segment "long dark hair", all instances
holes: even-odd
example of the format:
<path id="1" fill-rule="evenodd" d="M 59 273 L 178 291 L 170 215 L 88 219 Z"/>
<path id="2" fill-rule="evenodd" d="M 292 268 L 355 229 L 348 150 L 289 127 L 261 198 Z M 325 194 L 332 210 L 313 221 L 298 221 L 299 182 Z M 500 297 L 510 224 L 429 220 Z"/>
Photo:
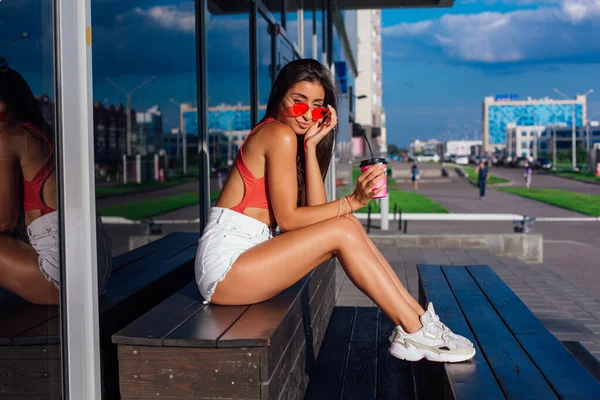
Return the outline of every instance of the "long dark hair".
<path id="1" fill-rule="evenodd" d="M 8 67 L 4 68 L 0 67 L 0 100 L 6 103 L 8 110 L 12 115 L 14 121 L 31 123 L 45 135 L 48 140 L 52 142 L 53 138 L 51 128 L 42 115 L 35 97 L 25 79 L 16 71 Z"/>
<path id="2" fill-rule="evenodd" d="M 284 66 L 279 73 L 271 90 L 264 119 L 276 117 L 284 97 L 290 87 L 301 81 L 319 82 L 325 90 L 324 105 L 330 105 L 337 110 L 337 91 L 332 74 L 324 65 L 313 59 L 302 59 L 293 61 Z M 333 129 L 327 136 L 320 141 L 316 148 L 317 157 L 323 180 L 328 172 L 337 136 L 337 129 Z M 306 205 L 305 159 L 304 148 L 304 135 L 297 135 L 298 147 L 296 159 L 297 163 L 298 198 L 297 205 L 302 206 Z"/>

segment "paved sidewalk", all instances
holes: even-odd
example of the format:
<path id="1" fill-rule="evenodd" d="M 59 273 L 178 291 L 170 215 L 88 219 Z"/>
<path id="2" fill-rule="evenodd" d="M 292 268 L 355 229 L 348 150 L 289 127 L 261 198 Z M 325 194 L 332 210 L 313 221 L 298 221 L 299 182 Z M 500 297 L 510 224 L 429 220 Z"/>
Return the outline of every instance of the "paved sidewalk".
<path id="1" fill-rule="evenodd" d="M 424 249 L 408 249 L 382 248 L 382 253 L 413 297 L 418 298 L 418 279 L 417 264 L 465 265 L 488 264 L 520 298 L 552 333 L 561 341 L 580 341 L 596 358 L 600 359 L 600 298 L 572 285 L 548 268 L 540 265 L 529 265 L 515 259 L 498 257 L 486 250 Z M 336 272 L 337 306 L 375 306 L 347 277 L 339 265 Z"/>
<path id="2" fill-rule="evenodd" d="M 449 211 L 457 213 L 513 213 L 530 216 L 539 217 L 579 217 L 583 216 L 582 214 L 552 206 L 541 202 L 506 193 L 493 190 L 493 188 L 489 188 L 484 199 L 480 201 L 479 194 L 479 189 L 471 185 L 466 179 L 446 185 L 443 184 L 424 186 L 419 192 L 446 207 Z M 401 190 L 412 190 L 403 184 Z"/>
<path id="3" fill-rule="evenodd" d="M 155 190 L 148 191 L 100 198 L 96 200 L 96 208 L 100 208 L 123 204 L 145 200 L 152 199 L 160 200 L 162 198 L 185 193 L 199 193 L 199 184 L 197 180 L 196 181 L 188 182 L 165 188 L 159 188 Z"/>
<path id="4" fill-rule="evenodd" d="M 547 188 L 567 190 L 573 192 L 588 194 L 593 194 L 600 195 L 600 185 L 581 182 L 575 180 L 563 178 L 547 173 L 539 171 L 534 171 L 532 177 L 532 188 Z M 493 174 L 513 181 L 515 187 L 525 187 L 523 176 L 524 169 L 518 168 L 503 168 L 493 167 L 491 171 Z"/>

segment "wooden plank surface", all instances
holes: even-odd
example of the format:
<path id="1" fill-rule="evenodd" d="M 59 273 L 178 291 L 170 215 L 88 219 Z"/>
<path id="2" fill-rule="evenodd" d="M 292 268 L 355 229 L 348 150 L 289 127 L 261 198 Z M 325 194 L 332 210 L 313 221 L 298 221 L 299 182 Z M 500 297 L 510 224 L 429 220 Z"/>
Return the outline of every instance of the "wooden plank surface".
<path id="1" fill-rule="evenodd" d="M 446 365 L 445 369 L 448 380 L 452 387 L 454 398 L 467 399 L 503 399 L 504 395 L 497 382 L 475 338 L 468 325 L 439 265 L 419 265 L 420 285 L 420 292 L 419 301 L 423 306 L 428 302 L 433 302 L 437 313 L 443 322 L 450 327 L 453 331 L 465 336 L 473 341 L 477 353 L 473 359 L 465 362 Z"/>
<path id="2" fill-rule="evenodd" d="M 134 346 L 120 345 L 119 350 L 119 368 L 121 393 L 124 398 L 137 396 L 139 398 L 153 397 L 168 398 L 233 398 L 260 399 L 260 384 L 259 351 L 250 349 L 217 349 L 211 348 L 201 349 Z"/>
<path id="3" fill-rule="evenodd" d="M 20 336 L 40 325 L 54 318 L 59 315 L 59 308 L 56 306 L 44 306 L 32 305 L 31 307 L 25 308 L 19 313 L 10 317 L 0 319 L 0 337 L 5 338 L 6 340 L 5 344 L 13 344 L 14 337 Z M 5 307 L 3 303 L 1 307 Z"/>
<path id="4" fill-rule="evenodd" d="M 165 300 L 161 303 L 112 336 L 112 342 L 116 344 L 121 344 L 155 346 L 163 346 L 163 338 L 193 315 L 206 306 L 195 282 L 191 282 L 185 287 Z"/>
<path id="5" fill-rule="evenodd" d="M 170 248 L 174 244 L 180 242 L 187 242 L 193 245 L 198 239 L 198 234 L 185 232 L 173 232 L 159 239 L 130 251 L 121 254 L 113 258 L 112 263 L 112 270 L 113 274 L 139 260 L 150 256 L 154 253 Z"/>
<path id="6" fill-rule="evenodd" d="M 321 400 L 338 399 L 340 395 L 342 381 L 346 358 L 356 312 L 356 307 L 336 307 L 333 311 L 329 325 L 325 335 L 320 353 L 305 396 L 306 399 L 315 400 Z"/>
<path id="7" fill-rule="evenodd" d="M 463 267 L 452 266 L 442 268 L 452 291 L 467 320 L 488 363 L 508 398 L 513 399 L 526 399 L 530 400 L 545 399 L 549 400 L 557 397 L 536 366 L 531 360 L 506 326 L 468 271 Z"/>
<path id="8" fill-rule="evenodd" d="M 100 300 L 99 306 L 101 314 L 113 313 L 117 310 L 116 306 L 119 306 L 119 312 L 124 303 L 133 301 L 135 305 L 148 309 L 144 304 L 139 304 L 138 300 L 132 296 L 135 293 L 139 297 L 144 291 L 153 298 L 157 298 L 155 294 L 167 291 L 173 292 L 165 283 L 166 279 L 169 275 L 177 276 L 184 275 L 176 278 L 174 283 L 185 282 L 186 284 L 194 279 L 193 271 L 195 258 L 196 249 L 191 247 L 160 263 L 157 263 L 152 266 L 146 266 L 146 269 L 133 274 L 124 272 L 113 277 L 109 283 L 107 296 L 103 296 Z M 159 299 L 149 308 L 163 300 Z"/>
<path id="9" fill-rule="evenodd" d="M 295 331 L 292 336 L 287 347 L 282 355 L 278 364 L 273 368 L 273 372 L 267 381 L 263 381 L 261 385 L 262 400 L 277 399 L 294 368 L 294 363 L 297 359 L 301 351 L 306 354 L 306 349 L 307 337 L 305 329 L 305 324 L 299 320 Z M 261 348 L 262 355 L 261 360 L 268 357 L 266 349 Z"/>
<path id="10" fill-rule="evenodd" d="M 341 399 L 375 399 L 377 384 L 377 375 L 378 335 L 379 315 L 377 307 L 359 307 L 356 311 L 356 315 L 350 340 L 346 370 L 344 374 L 344 379 L 342 387 Z"/>
<path id="11" fill-rule="evenodd" d="M 195 313 L 179 326 L 163 338 L 163 346 L 182 347 L 217 347 L 217 343 L 224 333 L 228 331 L 239 318 L 248 310 L 249 306 L 222 306 L 211 304 Z"/>
<path id="12" fill-rule="evenodd" d="M 314 304 L 310 307 L 319 307 L 313 320 L 311 320 L 312 325 L 311 328 L 313 343 L 313 348 L 314 354 L 311 355 L 313 362 L 318 357 L 329 321 L 330 321 L 332 311 L 335 306 L 335 276 L 332 276 L 327 287 L 324 290 L 324 298 L 321 304 Z"/>
<path id="13" fill-rule="evenodd" d="M 395 326 L 393 322 L 380 310 L 378 310 L 380 323 L 379 332 L 378 357 L 378 364 L 377 383 L 376 398 L 380 400 L 415 400 L 415 388 L 413 363 L 395 358 L 388 351 L 390 345 L 389 338 L 392 333 Z"/>
<path id="14" fill-rule="evenodd" d="M 600 361 L 593 356 L 580 342 L 574 341 L 567 341 L 562 343 L 565 347 L 598 382 L 600 382 Z"/>
<path id="15" fill-rule="evenodd" d="M 487 266 L 471 266 L 467 268 L 513 334 L 559 396 L 563 398 L 597 399 L 600 392 L 600 385 L 592 376 L 541 323 L 508 286 Z"/>

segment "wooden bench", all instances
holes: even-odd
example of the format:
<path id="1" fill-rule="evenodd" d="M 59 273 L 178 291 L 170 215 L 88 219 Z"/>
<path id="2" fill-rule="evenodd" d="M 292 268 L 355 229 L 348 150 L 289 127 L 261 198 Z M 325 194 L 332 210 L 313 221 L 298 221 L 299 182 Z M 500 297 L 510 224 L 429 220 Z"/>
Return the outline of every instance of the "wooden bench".
<path id="1" fill-rule="evenodd" d="M 113 269 L 106 293 L 99 298 L 100 337 L 104 399 L 118 399 L 117 350 L 110 338 L 114 333 L 184 286 L 194 275 L 194 262 L 199 234 L 191 233 L 174 233 L 140 248 L 113 258 Z M 5 291 L 0 298 L 0 397 L 23 398 L 27 396 L 47 396 L 51 398 L 59 398 L 62 391 L 61 382 L 61 348 L 59 307 L 34 305 Z"/>
<path id="2" fill-rule="evenodd" d="M 487 266 L 468 266 L 464 267 L 431 265 L 418 265 L 420 279 L 419 300 L 422 305 L 432 301 L 440 318 L 456 332 L 471 338 L 478 352 L 473 359 L 464 363 L 439 365 L 443 373 L 443 384 L 429 394 L 434 398 L 475 399 L 600 399 L 600 385 L 566 348 L 543 325 L 508 286 Z"/>
<path id="3" fill-rule="evenodd" d="M 331 260 L 317 268 L 296 284 L 268 301 L 248 306 L 229 306 L 205 305 L 194 281 L 114 335 L 113 342 L 118 344 L 121 399 L 159 398 L 176 399 L 194 398 L 211 399 L 299 399 L 303 397 L 335 303 L 335 260 Z"/>

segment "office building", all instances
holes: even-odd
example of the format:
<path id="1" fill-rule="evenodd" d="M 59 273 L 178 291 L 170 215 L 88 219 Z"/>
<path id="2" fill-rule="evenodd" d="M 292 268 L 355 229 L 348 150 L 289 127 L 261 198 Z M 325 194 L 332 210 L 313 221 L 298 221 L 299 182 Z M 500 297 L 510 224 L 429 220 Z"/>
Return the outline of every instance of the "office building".
<path id="1" fill-rule="evenodd" d="M 356 109 L 354 114 L 355 122 L 361 126 L 374 153 L 379 154 L 387 151 L 386 139 L 382 132 L 383 113 L 382 102 L 382 79 L 381 10 L 357 10 L 357 28 L 356 32 L 357 50 L 357 66 L 359 73 L 355 80 Z M 352 139 L 353 143 L 353 154 L 358 157 L 365 155 L 368 147 L 364 143 L 364 138 L 360 129 L 353 129 Z"/>
<path id="2" fill-rule="evenodd" d="M 483 130 L 483 152 L 491 152 L 507 143 L 507 125 L 512 123 L 516 126 L 544 126 L 565 124 L 570 127 L 575 113 L 575 126 L 584 126 L 586 122 L 586 96 L 579 96 L 571 100 L 557 100 L 548 98 L 538 99 L 528 98 L 520 101 L 516 95 L 503 95 L 494 97 L 485 97 L 483 104 L 482 116 Z"/>
<path id="3" fill-rule="evenodd" d="M 517 125 L 513 123 L 507 124 L 506 136 L 507 138 L 505 147 L 506 155 L 513 158 L 520 157 L 525 157 L 531 160 L 537 158 L 540 153 L 540 146 L 543 144 L 539 141 L 547 127 L 543 126 L 529 126 Z"/>

